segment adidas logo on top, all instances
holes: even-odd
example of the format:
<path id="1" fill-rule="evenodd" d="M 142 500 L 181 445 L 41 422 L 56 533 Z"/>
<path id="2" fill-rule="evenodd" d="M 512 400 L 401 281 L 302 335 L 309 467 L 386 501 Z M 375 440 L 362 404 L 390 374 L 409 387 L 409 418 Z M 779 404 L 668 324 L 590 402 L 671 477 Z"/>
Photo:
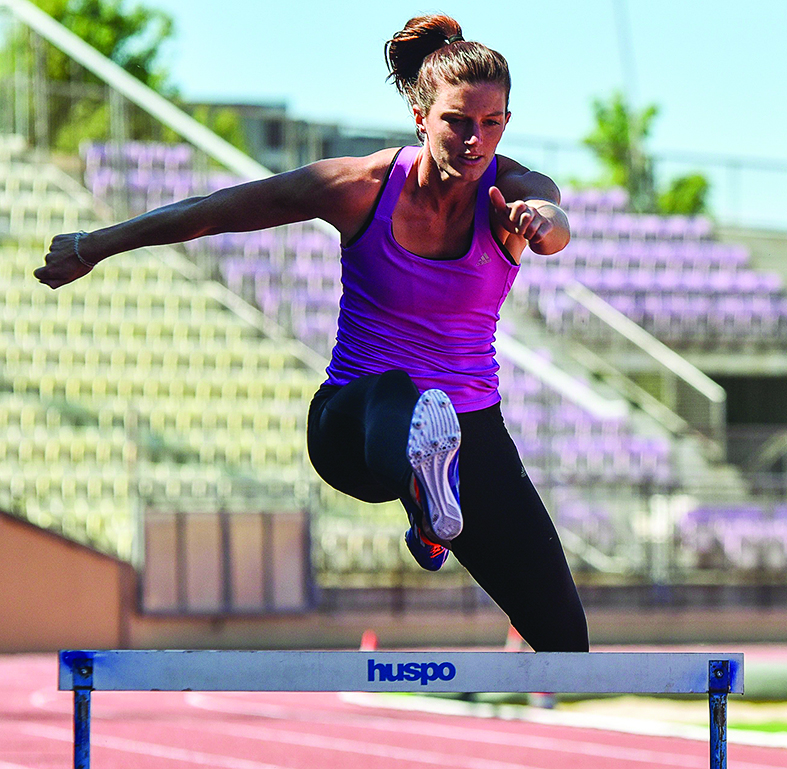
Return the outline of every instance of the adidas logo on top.
<path id="1" fill-rule="evenodd" d="M 479 258 L 476 264 L 479 266 L 483 265 L 490 262 L 491 258 L 485 251 Z"/>

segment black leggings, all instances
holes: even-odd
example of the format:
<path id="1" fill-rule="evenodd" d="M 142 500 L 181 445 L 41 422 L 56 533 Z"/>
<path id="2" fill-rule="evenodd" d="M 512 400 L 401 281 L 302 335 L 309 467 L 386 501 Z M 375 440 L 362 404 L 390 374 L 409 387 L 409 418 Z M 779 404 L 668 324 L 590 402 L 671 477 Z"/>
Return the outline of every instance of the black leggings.
<path id="1" fill-rule="evenodd" d="M 584 612 L 553 523 L 525 471 L 497 405 L 482 410 L 458 414 L 462 433 L 459 457 L 460 495 L 464 530 L 451 544 L 453 554 L 490 596 L 508 615 L 514 627 L 535 651 L 588 651 L 588 634 Z M 323 385 L 312 400 L 308 422 L 308 449 L 315 470 L 330 486 L 366 502 L 387 502 L 409 494 L 412 469 L 405 453 L 412 412 L 420 393 L 404 371 L 392 370 L 380 375 L 364 376 L 342 387 Z"/>

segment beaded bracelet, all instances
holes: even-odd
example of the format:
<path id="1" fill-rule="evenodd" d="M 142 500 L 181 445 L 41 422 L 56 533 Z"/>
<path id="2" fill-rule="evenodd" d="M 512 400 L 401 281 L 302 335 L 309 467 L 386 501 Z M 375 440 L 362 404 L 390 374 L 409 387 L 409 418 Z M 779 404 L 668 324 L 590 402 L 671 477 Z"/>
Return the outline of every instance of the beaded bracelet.
<path id="1" fill-rule="evenodd" d="M 85 266 L 91 269 L 96 266 L 97 263 L 91 263 L 82 257 L 79 251 L 78 245 L 81 237 L 87 234 L 87 232 L 83 230 L 76 233 L 74 243 L 74 252 L 79 262 Z"/>

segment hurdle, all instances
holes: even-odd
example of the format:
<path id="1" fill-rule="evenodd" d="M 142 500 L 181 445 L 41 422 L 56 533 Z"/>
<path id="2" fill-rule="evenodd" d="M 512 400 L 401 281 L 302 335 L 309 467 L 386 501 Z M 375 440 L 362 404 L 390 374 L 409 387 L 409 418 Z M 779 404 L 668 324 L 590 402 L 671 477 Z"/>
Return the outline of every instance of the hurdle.
<path id="1" fill-rule="evenodd" d="M 743 654 L 615 652 L 570 653 L 551 652 L 441 651 L 404 652 L 348 651 L 64 650 L 59 653 L 59 690 L 73 690 L 74 769 L 90 769 L 90 732 L 91 694 L 95 691 L 167 691 L 458 692 L 469 693 L 492 692 L 518 693 L 545 692 L 604 694 L 705 694 L 709 695 L 710 769 L 726 769 L 727 743 L 727 694 L 743 694 Z"/>

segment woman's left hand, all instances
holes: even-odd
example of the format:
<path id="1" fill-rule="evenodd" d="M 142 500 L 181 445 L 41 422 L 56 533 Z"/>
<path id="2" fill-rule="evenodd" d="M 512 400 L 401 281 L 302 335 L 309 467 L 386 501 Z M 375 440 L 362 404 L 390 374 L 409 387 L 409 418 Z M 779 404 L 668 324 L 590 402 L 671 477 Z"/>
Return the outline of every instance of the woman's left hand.
<path id="1" fill-rule="evenodd" d="M 509 232 L 525 239 L 532 244 L 539 244 L 554 230 L 554 223 L 543 215 L 534 207 L 529 205 L 522 200 L 516 200 L 511 203 L 507 203 L 501 191 L 495 186 L 491 186 L 489 192 L 495 222 Z"/>

